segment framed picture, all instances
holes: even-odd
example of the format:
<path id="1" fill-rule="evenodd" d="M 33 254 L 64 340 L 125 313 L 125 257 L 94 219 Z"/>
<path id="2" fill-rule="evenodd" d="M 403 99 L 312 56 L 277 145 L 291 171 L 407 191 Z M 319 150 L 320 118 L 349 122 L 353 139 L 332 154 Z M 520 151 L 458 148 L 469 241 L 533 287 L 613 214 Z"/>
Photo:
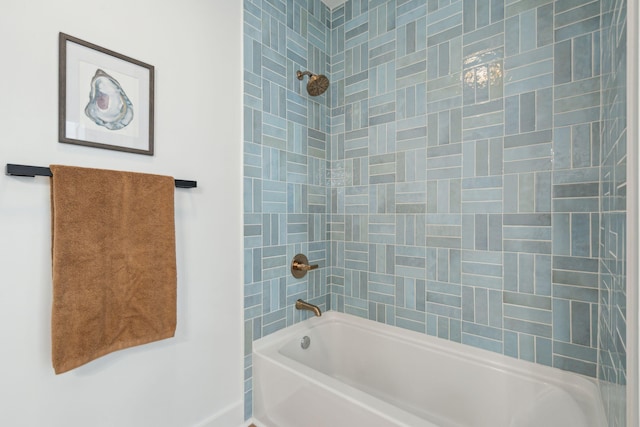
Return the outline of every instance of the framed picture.
<path id="1" fill-rule="evenodd" d="M 60 32 L 59 37 L 59 142 L 150 155 L 154 154 L 154 67 L 150 65 Z"/>

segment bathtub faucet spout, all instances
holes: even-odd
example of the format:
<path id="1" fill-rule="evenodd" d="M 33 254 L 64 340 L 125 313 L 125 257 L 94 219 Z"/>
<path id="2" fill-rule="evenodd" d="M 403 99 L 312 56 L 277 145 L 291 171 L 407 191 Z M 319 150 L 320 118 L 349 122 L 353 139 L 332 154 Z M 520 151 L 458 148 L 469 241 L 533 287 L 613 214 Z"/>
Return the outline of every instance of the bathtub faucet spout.
<path id="1" fill-rule="evenodd" d="M 321 311 L 319 307 L 317 306 L 304 301 L 302 299 L 298 299 L 295 304 L 295 308 L 299 310 L 307 310 L 312 311 L 315 315 L 316 316 L 321 316 Z"/>

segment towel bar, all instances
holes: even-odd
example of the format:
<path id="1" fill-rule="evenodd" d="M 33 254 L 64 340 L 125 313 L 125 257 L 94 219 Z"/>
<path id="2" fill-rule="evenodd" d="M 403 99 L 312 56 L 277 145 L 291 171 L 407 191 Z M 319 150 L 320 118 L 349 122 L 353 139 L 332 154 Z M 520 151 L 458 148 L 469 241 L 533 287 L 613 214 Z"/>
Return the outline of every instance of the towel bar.
<path id="1" fill-rule="evenodd" d="M 31 166 L 25 165 L 10 164 L 6 164 L 6 175 L 17 176 L 25 176 L 29 177 L 42 176 L 46 176 L 51 177 L 52 175 L 50 168 L 46 167 Z M 175 179 L 175 187 L 180 188 L 197 188 L 197 181 Z"/>

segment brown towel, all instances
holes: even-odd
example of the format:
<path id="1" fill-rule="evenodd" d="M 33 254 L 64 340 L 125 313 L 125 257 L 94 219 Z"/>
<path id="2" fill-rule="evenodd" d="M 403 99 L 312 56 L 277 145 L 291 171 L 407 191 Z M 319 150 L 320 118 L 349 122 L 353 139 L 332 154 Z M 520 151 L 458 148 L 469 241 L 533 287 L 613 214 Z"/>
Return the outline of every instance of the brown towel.
<path id="1" fill-rule="evenodd" d="M 174 178 L 165 176 L 51 165 L 53 302 L 52 313 L 52 360 L 56 375 L 65 372 L 114 351 L 163 339 L 174 336 L 176 324 L 176 275 L 174 208 Z"/>

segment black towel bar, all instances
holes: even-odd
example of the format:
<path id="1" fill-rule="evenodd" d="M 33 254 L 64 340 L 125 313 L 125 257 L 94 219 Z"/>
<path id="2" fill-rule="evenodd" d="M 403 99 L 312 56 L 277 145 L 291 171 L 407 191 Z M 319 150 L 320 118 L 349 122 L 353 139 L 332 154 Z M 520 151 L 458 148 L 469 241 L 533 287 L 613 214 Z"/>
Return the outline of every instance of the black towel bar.
<path id="1" fill-rule="evenodd" d="M 50 168 L 46 167 L 31 166 L 25 165 L 10 164 L 6 164 L 6 175 L 19 176 L 35 177 L 36 176 L 46 176 L 51 177 L 52 175 Z M 197 181 L 175 179 L 175 187 L 180 188 L 197 188 Z"/>

